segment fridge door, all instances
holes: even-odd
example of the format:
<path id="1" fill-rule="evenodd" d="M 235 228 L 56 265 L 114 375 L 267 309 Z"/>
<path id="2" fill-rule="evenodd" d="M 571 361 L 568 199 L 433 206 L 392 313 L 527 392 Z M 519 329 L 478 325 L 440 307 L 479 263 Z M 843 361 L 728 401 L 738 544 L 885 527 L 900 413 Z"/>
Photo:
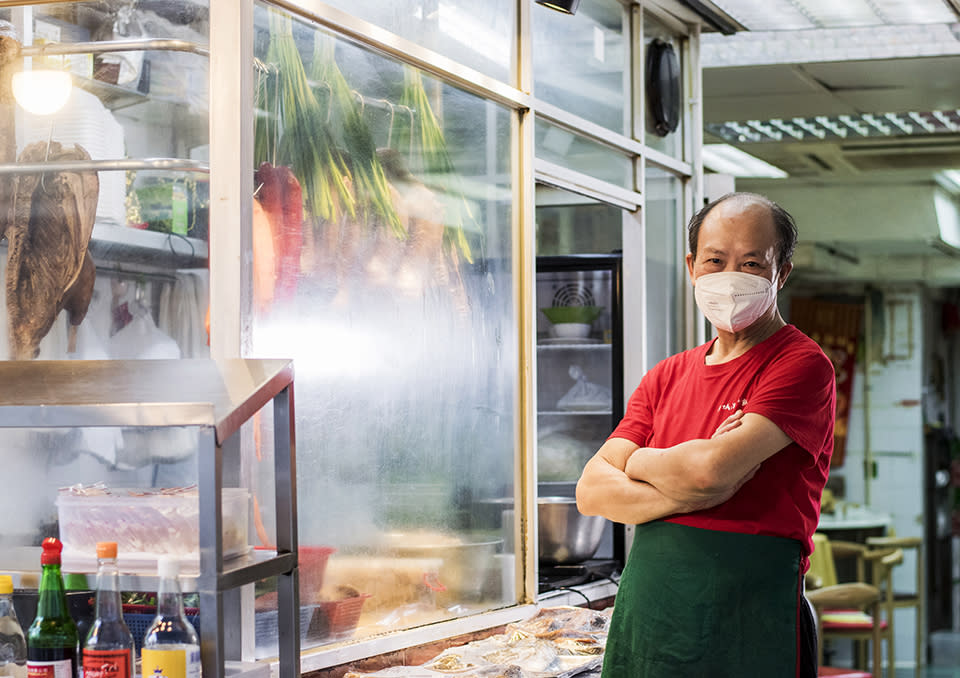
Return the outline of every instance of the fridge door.
<path id="1" fill-rule="evenodd" d="M 623 397 L 620 280 L 620 256 L 616 254 L 537 257 L 537 329 L 538 493 L 540 497 L 574 495 L 576 482 L 585 464 L 604 442 L 623 415 Z M 609 524 L 594 558 L 612 558 L 622 554 L 622 544 L 615 544 L 613 527 Z"/>

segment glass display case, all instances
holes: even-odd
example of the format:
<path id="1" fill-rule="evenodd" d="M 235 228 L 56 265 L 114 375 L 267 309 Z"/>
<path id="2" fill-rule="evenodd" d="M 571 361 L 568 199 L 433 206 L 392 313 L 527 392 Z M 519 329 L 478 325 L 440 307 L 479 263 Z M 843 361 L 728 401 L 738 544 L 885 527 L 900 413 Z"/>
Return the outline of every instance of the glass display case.
<path id="1" fill-rule="evenodd" d="M 537 258 L 537 397 L 538 495 L 542 497 L 574 497 L 576 483 L 585 464 L 600 447 L 622 418 L 624 410 L 623 385 L 621 260 L 620 254 L 541 256 Z M 622 566 L 624 556 L 622 527 L 608 522 L 593 558 L 614 559 Z"/>
<path id="2" fill-rule="evenodd" d="M 233 360 L 55 361 L 0 361 L 0 383 L 18 385 L 0 393 L 0 442 L 5 452 L 6 480 L 0 503 L 6 517 L 0 541 L 0 570 L 15 574 L 19 595 L 28 595 L 39 579 L 41 540 L 58 536 L 63 543 L 63 572 L 94 577 L 97 568 L 96 541 L 117 541 L 122 590 L 128 593 L 157 591 L 157 558 L 172 555 L 180 560 L 184 591 L 196 596 L 203 675 L 223 678 L 227 659 L 238 660 L 254 651 L 245 637 L 252 636 L 257 619 L 250 604 L 256 583 L 275 578 L 275 612 L 269 622 L 278 630 L 279 674 L 290 677 L 299 675 L 298 559 L 292 363 L 282 360 Z M 257 522 L 252 515 L 266 479 L 270 479 L 274 535 L 270 549 L 253 549 Z M 273 463 L 265 470 L 250 445 L 242 452 L 241 438 L 252 435 L 252 420 L 271 420 Z M 137 605 L 124 606 L 124 615 L 144 616 L 143 597 Z M 21 621 L 27 626 L 33 617 L 26 613 Z M 78 620 L 83 611 L 71 609 Z"/>
<path id="3" fill-rule="evenodd" d="M 203 322 L 208 303 L 209 24 L 207 3 L 190 0 L 168 3 L 90 0 L 77 2 L 7 3 L 0 10 L 3 56 L 0 60 L 0 124 L 5 142 L 0 149 L 0 202 L 11 211 L 1 214 L 3 239 L 0 243 L 0 274 L 6 278 L 8 291 L 0 315 L 0 357 L 56 359 L 202 358 L 210 356 Z M 31 236 L 42 227 L 47 238 Z M 43 261 L 58 262 L 44 271 Z"/>

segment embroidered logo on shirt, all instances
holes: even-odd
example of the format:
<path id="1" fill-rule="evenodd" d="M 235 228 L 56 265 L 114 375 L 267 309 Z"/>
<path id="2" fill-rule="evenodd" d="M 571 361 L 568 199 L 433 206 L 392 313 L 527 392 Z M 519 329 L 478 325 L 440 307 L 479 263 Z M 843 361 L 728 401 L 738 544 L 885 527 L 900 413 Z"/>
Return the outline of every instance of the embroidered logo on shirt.
<path id="1" fill-rule="evenodd" d="M 740 401 L 736 401 L 725 403 L 720 404 L 717 409 L 718 412 L 727 412 L 731 413 L 746 406 L 748 401 L 743 397 Z"/>

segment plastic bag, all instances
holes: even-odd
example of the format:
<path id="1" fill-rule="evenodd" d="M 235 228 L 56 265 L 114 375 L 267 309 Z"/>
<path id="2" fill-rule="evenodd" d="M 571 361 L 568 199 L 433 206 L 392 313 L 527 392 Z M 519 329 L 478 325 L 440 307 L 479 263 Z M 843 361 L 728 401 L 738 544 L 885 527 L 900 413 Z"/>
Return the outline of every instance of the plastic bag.
<path id="1" fill-rule="evenodd" d="M 612 394 L 609 388 L 588 381 L 580 366 L 576 365 L 571 365 L 568 371 L 570 377 L 576 381 L 575 385 L 562 397 L 557 401 L 557 408 L 561 410 L 574 411 L 600 411 L 612 409 Z"/>

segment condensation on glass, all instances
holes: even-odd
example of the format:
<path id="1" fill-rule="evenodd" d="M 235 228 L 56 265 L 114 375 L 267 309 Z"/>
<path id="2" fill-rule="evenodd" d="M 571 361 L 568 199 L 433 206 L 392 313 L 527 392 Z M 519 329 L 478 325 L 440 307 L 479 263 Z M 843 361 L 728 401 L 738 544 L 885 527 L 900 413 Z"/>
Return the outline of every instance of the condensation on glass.
<path id="1" fill-rule="evenodd" d="M 511 213 L 511 112 L 262 3 L 255 9 L 256 165 L 253 232 L 253 312 L 246 341 L 250 356 L 286 356 L 294 359 L 297 387 L 296 413 L 302 620 L 308 625 L 301 642 L 307 647 L 468 615 L 515 603 L 511 505 L 514 489 L 518 358 Z M 264 455 L 270 455 L 271 433 L 265 428 L 256 435 Z"/>
<path id="2" fill-rule="evenodd" d="M 679 317 L 678 309 L 682 307 L 680 292 L 687 283 L 684 260 L 686 249 L 680 241 L 679 234 L 684 232 L 682 205 L 682 182 L 676 176 L 648 164 L 646 168 L 645 232 L 646 262 L 646 288 L 659 292 L 647 296 L 647 331 L 648 364 L 652 365 L 680 350 L 682 341 L 679 329 Z"/>
<path id="3" fill-rule="evenodd" d="M 644 101 L 645 130 L 644 143 L 649 147 L 678 159 L 683 159 L 683 143 L 685 131 L 683 111 L 687 110 L 684 98 L 685 89 L 681 83 L 680 120 L 676 130 L 663 137 L 654 132 L 654 122 L 649 105 Z M 674 50 L 680 65 L 681 77 L 685 74 L 687 66 L 684 60 L 683 43 L 678 36 L 670 32 L 666 26 L 650 13 L 644 13 L 643 28 L 643 47 L 645 54 L 653 40 L 658 39 L 670 44 Z"/>
<path id="4" fill-rule="evenodd" d="M 50 247 L 28 246 L 14 263 L 8 257 L 9 244 L 26 232 L 27 224 L 14 222 L 0 248 L 0 276 L 7 280 L 9 268 L 21 272 L 8 281 L 18 292 L 0 301 L 0 359 L 35 356 L 44 359 L 204 358 L 209 356 L 204 320 L 208 304 L 208 184 L 205 170 L 208 153 L 208 10 L 201 2 L 148 3 L 106 2 L 99 0 L 18 6 L 0 10 L 0 19 L 11 23 L 27 55 L 10 63 L 27 89 L 37 94 L 37 71 L 68 71 L 72 83 L 62 108 L 50 114 L 29 113 L 21 103 L 0 107 L 15 131 L 16 149 L 0 156 L 1 179 L 39 215 L 50 205 L 51 188 L 73 173 L 47 174 L 38 185 L 38 174 L 10 171 L 13 163 L 56 161 L 59 149 L 98 163 L 98 191 L 86 197 L 97 202 L 91 237 L 69 248 L 83 259 L 83 249 L 90 253 L 96 277 L 91 292 L 81 294 L 86 317 L 72 331 L 67 312 L 57 313 L 58 285 L 69 283 L 76 271 L 63 269 L 66 278 L 46 284 L 41 293 L 29 296 L 27 282 L 36 275 L 38 258 L 55 256 Z M 102 53 L 105 43 L 133 40 L 156 40 L 149 49 Z M 13 317 L 22 305 L 33 319 L 49 316 L 49 329 L 31 328 Z M 71 54 L 38 55 L 39 48 L 57 44 Z M 109 170 L 109 161 L 123 161 L 131 169 Z M 75 228 L 62 219 L 55 222 L 60 229 Z M 84 50 L 85 43 L 99 49 Z"/>
<path id="5" fill-rule="evenodd" d="M 512 0 L 485 0 L 479 3 L 468 0 L 400 0 L 393 2 L 378 0 L 331 0 L 328 4 L 389 31 L 418 45 L 432 50 L 500 81 L 515 85 L 516 61 L 516 1 Z"/>
<path id="6" fill-rule="evenodd" d="M 630 69 L 629 24 L 626 6 L 616 0 L 594 0 L 581 4 L 576 15 L 570 16 L 536 5 L 531 7 L 533 41 L 534 93 L 537 98 L 620 134 L 629 136 L 631 128 L 629 115 Z"/>

